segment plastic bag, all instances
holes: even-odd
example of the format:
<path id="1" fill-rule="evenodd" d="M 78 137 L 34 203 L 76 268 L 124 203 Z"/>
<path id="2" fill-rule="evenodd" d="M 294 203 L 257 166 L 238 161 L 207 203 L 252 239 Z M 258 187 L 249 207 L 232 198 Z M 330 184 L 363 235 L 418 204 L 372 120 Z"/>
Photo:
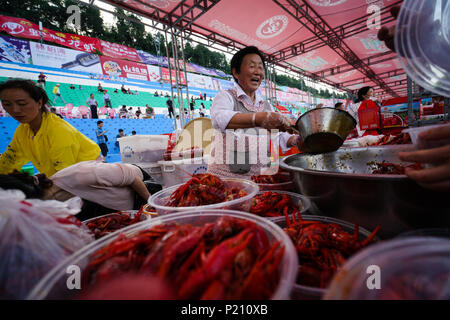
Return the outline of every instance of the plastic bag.
<path id="1" fill-rule="evenodd" d="M 67 202 L 35 200 L 35 199 L 26 200 L 24 194 L 17 190 L 0 190 L 0 299 L 24 299 L 28 293 L 38 282 L 42 277 L 65 258 L 77 251 L 94 240 L 93 234 L 72 215 L 79 213 L 80 207 L 75 198 Z"/>

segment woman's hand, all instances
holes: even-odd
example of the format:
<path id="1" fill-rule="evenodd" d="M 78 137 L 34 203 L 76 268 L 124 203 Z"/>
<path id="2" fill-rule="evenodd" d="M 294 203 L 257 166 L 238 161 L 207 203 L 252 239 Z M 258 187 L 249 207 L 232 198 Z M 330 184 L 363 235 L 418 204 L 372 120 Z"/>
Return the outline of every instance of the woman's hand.
<path id="1" fill-rule="evenodd" d="M 299 135 L 292 135 L 294 136 L 290 137 L 287 143 L 287 146 L 290 147 L 290 148 L 295 146 L 296 147 L 302 152 L 308 152 L 303 140 Z"/>
<path id="2" fill-rule="evenodd" d="M 445 145 L 440 147 L 409 152 L 402 152 L 398 155 L 401 160 L 411 162 L 418 162 L 424 164 L 434 164 L 434 167 L 420 170 L 407 169 L 405 173 L 409 177 L 417 182 L 421 186 L 434 190 L 450 193 L 450 142 Z M 427 141 L 447 139 L 450 139 L 450 125 L 432 129 L 419 133 L 419 139 Z"/>
<path id="3" fill-rule="evenodd" d="M 290 129 L 293 124 L 290 119 L 277 112 L 256 112 L 255 122 L 256 126 L 261 127 L 267 129 L 277 129 L 281 131 L 286 131 Z"/>

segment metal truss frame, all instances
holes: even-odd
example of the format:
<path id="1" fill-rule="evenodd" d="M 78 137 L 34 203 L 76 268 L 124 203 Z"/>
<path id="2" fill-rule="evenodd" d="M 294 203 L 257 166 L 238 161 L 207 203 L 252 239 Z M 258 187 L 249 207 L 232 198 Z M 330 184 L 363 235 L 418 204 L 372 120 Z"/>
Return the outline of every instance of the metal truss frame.
<path id="1" fill-rule="evenodd" d="M 288 5 L 282 4 L 277 0 L 272 0 L 312 33 L 315 34 L 318 39 L 328 46 L 347 62 L 350 66 L 359 71 L 385 91 L 395 97 L 398 95 L 390 88 L 386 84 L 369 66 L 366 62 L 362 61 L 351 49 L 345 42 L 341 35 L 335 29 L 331 28 L 325 20 L 311 7 L 309 3 L 304 0 L 300 2 L 293 0 L 286 0 Z"/>

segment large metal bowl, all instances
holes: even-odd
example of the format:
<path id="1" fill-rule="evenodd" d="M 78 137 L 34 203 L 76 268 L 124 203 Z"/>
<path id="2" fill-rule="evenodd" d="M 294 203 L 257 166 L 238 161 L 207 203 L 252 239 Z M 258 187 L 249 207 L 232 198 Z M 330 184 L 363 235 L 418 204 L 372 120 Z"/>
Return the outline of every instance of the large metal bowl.
<path id="1" fill-rule="evenodd" d="M 295 126 L 304 141 L 307 148 L 310 153 L 323 153 L 335 151 L 340 147 L 341 147 L 351 130 L 355 129 L 357 122 L 348 112 L 342 110 L 331 108 L 316 108 L 305 113 L 298 119 Z"/>
<path id="2" fill-rule="evenodd" d="M 412 146 L 400 146 L 369 147 L 361 148 L 342 148 L 335 152 L 317 155 L 297 154 L 289 156 L 280 161 L 280 166 L 293 174 L 294 184 L 298 192 L 309 197 L 312 203 L 312 214 L 316 214 L 334 217 L 360 225 L 366 229 L 373 230 L 377 225 L 381 226 L 379 238 L 392 238 L 405 231 L 425 228 L 450 227 L 450 203 L 448 194 L 432 191 L 421 187 L 405 175 L 377 175 L 371 174 L 373 163 L 385 161 L 405 165 L 397 157 L 397 152 L 412 149 Z"/>

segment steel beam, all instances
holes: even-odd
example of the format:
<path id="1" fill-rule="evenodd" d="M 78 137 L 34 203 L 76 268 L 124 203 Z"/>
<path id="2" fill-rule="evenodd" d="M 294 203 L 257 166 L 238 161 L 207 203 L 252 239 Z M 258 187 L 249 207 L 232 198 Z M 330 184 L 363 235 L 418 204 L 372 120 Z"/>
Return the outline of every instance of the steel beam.
<path id="1" fill-rule="evenodd" d="M 276 62 L 280 60 L 286 60 L 305 53 L 318 49 L 327 45 L 319 38 L 328 35 L 328 33 L 321 30 L 322 29 L 315 28 L 313 34 L 316 35 L 312 37 L 293 45 L 291 45 L 276 52 L 271 54 L 271 61 Z M 330 47 L 335 46 L 340 44 L 340 42 L 350 37 L 368 30 L 367 23 L 367 19 L 372 15 L 368 14 L 332 29 L 331 28 L 332 33 L 338 35 L 337 39 L 333 37 L 329 39 Z M 386 24 L 395 20 L 391 15 L 389 11 L 391 7 L 401 4 L 404 0 L 401 0 L 384 7 L 381 11 L 381 23 Z M 297 8 L 293 16 L 297 19 L 302 18 L 301 11 Z M 273 0 L 274 2 L 287 11 L 285 7 L 286 4 L 280 0 Z M 308 12 L 310 6 L 303 4 L 297 4 L 299 7 Z M 292 0 L 287 3 L 291 5 Z"/>
<path id="2" fill-rule="evenodd" d="M 374 71 L 353 52 L 343 40 L 336 30 L 332 29 L 322 17 L 311 7 L 309 3 L 303 0 L 299 3 L 293 0 L 287 0 L 287 6 L 278 2 L 278 0 L 272 0 L 278 4 L 301 24 L 320 39 L 323 43 L 327 45 L 346 61 L 350 65 L 355 69 L 359 71 L 382 88 L 383 90 L 394 96 L 398 95 L 386 85 L 383 80 L 378 77 Z"/>

